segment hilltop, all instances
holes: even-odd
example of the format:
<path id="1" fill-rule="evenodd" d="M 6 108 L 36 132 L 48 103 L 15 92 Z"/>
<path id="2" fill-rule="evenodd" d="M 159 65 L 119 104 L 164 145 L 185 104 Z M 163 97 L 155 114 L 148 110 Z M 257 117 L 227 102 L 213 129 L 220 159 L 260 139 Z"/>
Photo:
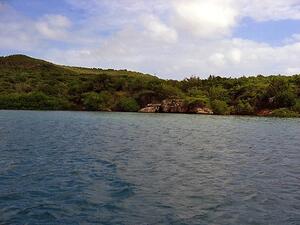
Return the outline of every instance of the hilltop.
<path id="1" fill-rule="evenodd" d="M 13 55 L 5 57 L 0 57 L 0 109 L 27 109 L 50 110 L 81 110 L 104 111 L 137 111 L 143 108 L 145 112 L 153 110 L 160 112 L 210 113 L 225 115 L 231 114 L 236 115 L 262 115 L 285 116 L 299 116 L 300 110 L 300 76 L 265 76 L 233 78 L 226 78 L 211 76 L 207 79 L 201 79 L 197 77 L 186 78 L 182 81 L 170 80 L 164 80 L 148 74 L 124 70 L 74 67 L 58 65 L 42 60 L 33 58 L 23 55 Z"/>

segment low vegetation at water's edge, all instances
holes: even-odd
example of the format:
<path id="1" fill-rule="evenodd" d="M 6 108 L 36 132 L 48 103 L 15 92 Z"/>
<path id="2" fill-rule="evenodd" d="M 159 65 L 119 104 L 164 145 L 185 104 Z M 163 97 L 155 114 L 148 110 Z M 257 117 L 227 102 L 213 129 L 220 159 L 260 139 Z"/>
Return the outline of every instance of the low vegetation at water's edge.
<path id="1" fill-rule="evenodd" d="M 207 80 L 196 77 L 187 78 L 181 81 L 160 79 L 154 76 L 125 70 L 107 70 L 91 68 L 85 68 L 62 66 L 21 55 L 14 55 L 6 57 L 0 57 L 0 109 L 28 109 L 51 110 L 80 110 L 103 111 L 121 111 L 136 112 L 150 104 L 159 104 L 167 99 L 180 99 L 186 107 L 179 112 L 196 112 L 195 107 L 209 109 L 215 114 L 224 115 L 254 115 L 288 117 L 298 117 L 300 113 L 300 75 L 288 76 L 264 76 L 233 78 L 224 78 L 217 76 L 210 76 Z"/>

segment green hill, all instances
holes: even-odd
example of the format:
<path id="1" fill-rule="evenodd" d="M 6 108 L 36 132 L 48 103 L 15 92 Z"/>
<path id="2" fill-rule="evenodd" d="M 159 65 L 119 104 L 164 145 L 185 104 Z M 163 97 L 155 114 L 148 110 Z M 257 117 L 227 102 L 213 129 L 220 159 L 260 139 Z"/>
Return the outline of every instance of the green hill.
<path id="1" fill-rule="evenodd" d="M 236 79 L 232 78 L 224 78 L 211 76 L 207 79 L 201 79 L 197 77 L 188 78 L 182 81 L 165 80 L 146 74 L 124 70 L 105 70 L 101 69 L 63 66 L 22 55 L 13 55 L 5 57 L 0 57 L 0 109 L 27 109 L 50 110 L 83 110 L 106 111 L 137 111 L 150 103 L 160 103 L 165 99 L 181 99 L 188 108 L 195 106 L 211 108 L 215 114 L 260 115 L 287 116 L 298 116 L 300 112 L 300 76 L 270 76 L 244 77 Z"/>

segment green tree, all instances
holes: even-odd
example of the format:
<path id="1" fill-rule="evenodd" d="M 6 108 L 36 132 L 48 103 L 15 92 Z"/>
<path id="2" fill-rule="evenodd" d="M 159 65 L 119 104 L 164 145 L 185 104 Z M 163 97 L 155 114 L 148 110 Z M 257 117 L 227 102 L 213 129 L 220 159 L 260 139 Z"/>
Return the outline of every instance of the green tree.
<path id="1" fill-rule="evenodd" d="M 281 109 L 277 109 L 272 112 L 271 116 L 278 117 L 299 117 L 300 115 L 300 114 L 299 114 L 296 112 L 290 110 L 286 108 L 279 108 Z"/>
<path id="2" fill-rule="evenodd" d="M 218 100 L 227 101 L 228 99 L 228 91 L 226 89 L 221 86 L 215 86 L 209 89 L 209 96 L 211 100 Z"/>
<path id="3" fill-rule="evenodd" d="M 281 108 L 290 107 L 294 105 L 296 100 L 296 96 L 294 91 L 287 78 L 281 77 L 274 77 L 276 78 L 272 78 L 270 83 L 266 91 L 264 98 L 265 105 L 266 105 L 272 108 Z"/>
<path id="4" fill-rule="evenodd" d="M 96 111 L 105 111 L 109 110 L 110 104 L 112 97 L 109 93 L 105 92 L 98 93 L 94 92 L 88 92 L 90 93 L 85 93 L 83 96 L 83 103 L 85 107 L 87 110 Z"/>
<path id="5" fill-rule="evenodd" d="M 279 92 L 275 95 L 274 102 L 274 106 L 277 108 L 287 107 L 291 107 L 291 106 L 295 105 L 296 101 L 296 97 L 295 95 L 290 88 L 289 89 Z"/>
<path id="6" fill-rule="evenodd" d="M 300 99 L 298 99 L 294 106 L 292 108 L 293 111 L 300 113 Z"/>
<path id="7" fill-rule="evenodd" d="M 243 101 L 239 100 L 237 105 L 235 107 L 235 113 L 241 115 L 252 115 L 254 113 L 254 109 L 250 104 L 249 102 L 245 101 Z"/>
<path id="8" fill-rule="evenodd" d="M 217 100 L 213 100 L 211 103 L 212 111 L 213 109 L 214 114 L 221 115 L 226 115 L 230 114 L 230 110 L 226 102 L 225 101 Z"/>
<path id="9" fill-rule="evenodd" d="M 139 110 L 139 106 L 137 102 L 134 98 L 130 97 L 121 97 L 118 102 L 117 105 L 117 109 L 118 111 L 131 112 L 137 112 Z"/>

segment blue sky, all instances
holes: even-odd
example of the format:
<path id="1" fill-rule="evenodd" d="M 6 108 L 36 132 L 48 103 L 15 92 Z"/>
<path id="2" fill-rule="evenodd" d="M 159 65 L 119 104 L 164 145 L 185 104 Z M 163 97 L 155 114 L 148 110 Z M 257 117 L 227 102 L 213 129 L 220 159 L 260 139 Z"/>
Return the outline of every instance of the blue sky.
<path id="1" fill-rule="evenodd" d="M 264 74 L 291 74 L 300 73 L 300 66 L 299 62 L 300 54 L 300 0 L 155 0 L 150 1 L 142 0 L 29 0 L 0 0 L 0 55 L 21 53 L 51 61 L 55 63 L 72 65 L 107 68 L 138 70 L 142 72 L 155 74 L 163 78 L 181 79 L 191 75 L 197 75 L 203 77 L 210 75 L 236 76 Z"/>
<path id="2" fill-rule="evenodd" d="M 288 20 L 288 19 L 276 21 L 266 21 L 258 22 L 250 18 L 245 18 L 241 23 L 234 31 L 235 36 L 240 38 L 253 40 L 259 42 L 264 42 L 274 46 L 279 46 L 285 43 L 287 39 L 289 39 L 292 35 L 300 33 L 300 20 Z"/>

